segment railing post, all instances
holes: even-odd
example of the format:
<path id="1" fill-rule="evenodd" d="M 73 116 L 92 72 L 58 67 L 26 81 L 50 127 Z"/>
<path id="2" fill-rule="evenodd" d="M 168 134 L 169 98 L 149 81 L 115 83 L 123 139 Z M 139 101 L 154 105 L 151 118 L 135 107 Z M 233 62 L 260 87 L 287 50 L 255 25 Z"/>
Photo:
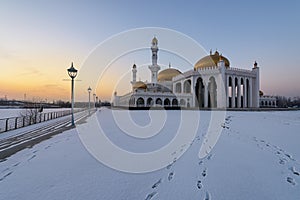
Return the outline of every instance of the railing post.
<path id="1" fill-rule="evenodd" d="M 15 129 L 19 128 L 17 127 L 18 117 L 16 117 L 15 120 Z"/>
<path id="2" fill-rule="evenodd" d="M 6 124 L 5 131 L 8 131 L 8 122 L 9 118 L 6 119 Z"/>

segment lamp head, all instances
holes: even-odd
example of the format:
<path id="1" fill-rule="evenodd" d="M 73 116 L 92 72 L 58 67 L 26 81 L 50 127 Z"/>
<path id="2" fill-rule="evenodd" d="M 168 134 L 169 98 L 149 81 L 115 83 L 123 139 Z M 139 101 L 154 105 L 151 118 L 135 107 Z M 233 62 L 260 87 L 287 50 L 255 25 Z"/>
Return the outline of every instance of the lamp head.
<path id="1" fill-rule="evenodd" d="M 77 71 L 79 71 L 73 67 L 73 62 L 72 62 L 71 66 L 68 70 L 67 68 L 68 74 L 73 80 L 77 75 Z"/>

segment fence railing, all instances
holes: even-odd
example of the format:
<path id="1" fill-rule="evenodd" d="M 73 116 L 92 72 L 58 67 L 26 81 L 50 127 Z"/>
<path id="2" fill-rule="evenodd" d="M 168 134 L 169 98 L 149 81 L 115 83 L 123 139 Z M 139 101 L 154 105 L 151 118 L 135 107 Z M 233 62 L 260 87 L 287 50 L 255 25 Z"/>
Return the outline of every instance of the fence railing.
<path id="1" fill-rule="evenodd" d="M 5 132 L 11 130 L 17 129 L 23 127 L 29 126 L 30 125 L 39 123 L 50 120 L 69 115 L 71 114 L 71 110 L 63 110 L 65 111 L 61 111 L 42 113 L 38 113 L 34 115 L 30 115 L 17 117 L 6 118 L 0 119 L 0 133 Z M 84 110 L 85 109 L 81 109 L 79 110 L 75 110 L 74 113 L 79 112 Z"/>

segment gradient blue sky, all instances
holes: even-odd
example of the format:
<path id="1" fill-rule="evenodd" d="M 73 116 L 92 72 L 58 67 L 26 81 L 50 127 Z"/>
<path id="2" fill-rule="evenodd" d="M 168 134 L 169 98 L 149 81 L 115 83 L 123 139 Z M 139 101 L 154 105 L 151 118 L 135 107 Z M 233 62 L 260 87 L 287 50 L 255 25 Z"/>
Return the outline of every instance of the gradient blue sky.
<path id="1" fill-rule="evenodd" d="M 140 0 L 124 1 L 53 1 L 32 0 L 22 1 L 9 0 L 0 2 L 0 99 L 6 95 L 10 98 L 23 99 L 24 92 L 30 98 L 69 99 L 69 83 L 61 80 L 67 78 L 66 69 L 70 66 L 70 62 L 74 61 L 76 67 L 80 68 L 87 56 L 98 44 L 114 34 L 130 29 L 144 27 L 160 27 L 172 29 L 183 33 L 194 39 L 208 51 L 217 49 L 230 60 L 233 67 L 250 68 L 256 59 L 261 68 L 261 88 L 265 93 L 275 95 L 300 96 L 300 58 L 298 54 L 300 43 L 300 1 L 221 1 L 217 0 L 213 1 L 144 1 Z M 103 94 L 97 94 L 102 98 L 108 98 Z"/>

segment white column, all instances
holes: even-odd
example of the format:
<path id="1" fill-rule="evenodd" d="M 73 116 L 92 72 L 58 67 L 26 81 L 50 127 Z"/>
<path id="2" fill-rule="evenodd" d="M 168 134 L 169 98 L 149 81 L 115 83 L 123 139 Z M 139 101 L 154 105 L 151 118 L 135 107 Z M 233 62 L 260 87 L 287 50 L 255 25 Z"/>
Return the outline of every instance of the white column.
<path id="1" fill-rule="evenodd" d="M 235 108 L 236 103 L 235 105 L 236 102 L 235 101 L 236 92 L 235 83 L 235 77 L 232 77 L 232 96 L 231 100 L 232 104 L 232 108 Z"/>
<path id="2" fill-rule="evenodd" d="M 204 107 L 207 108 L 208 106 L 208 85 L 206 82 L 202 84 L 204 84 Z"/>
<path id="3" fill-rule="evenodd" d="M 226 107 L 229 107 L 229 90 L 228 92 L 229 88 L 229 76 L 227 76 L 226 79 L 226 87 L 225 85 L 226 89 L 225 87 L 226 95 L 225 94 L 226 97 Z"/>
<path id="4" fill-rule="evenodd" d="M 246 100 L 247 97 L 246 96 L 247 93 L 246 92 L 246 79 L 247 78 L 243 77 L 243 106 L 244 108 L 247 107 L 246 102 L 247 98 Z"/>
<path id="5" fill-rule="evenodd" d="M 227 93 L 226 91 L 226 87 L 227 83 L 223 82 L 226 80 L 222 78 L 222 75 L 218 75 L 220 76 L 217 76 L 217 81 L 216 79 L 217 87 L 217 97 L 216 95 L 217 101 L 217 108 L 226 108 L 227 100 L 228 99 L 226 93 Z"/>
<path id="6" fill-rule="evenodd" d="M 237 107 L 240 108 L 241 106 L 241 84 L 240 77 L 238 77 L 237 93 Z"/>

